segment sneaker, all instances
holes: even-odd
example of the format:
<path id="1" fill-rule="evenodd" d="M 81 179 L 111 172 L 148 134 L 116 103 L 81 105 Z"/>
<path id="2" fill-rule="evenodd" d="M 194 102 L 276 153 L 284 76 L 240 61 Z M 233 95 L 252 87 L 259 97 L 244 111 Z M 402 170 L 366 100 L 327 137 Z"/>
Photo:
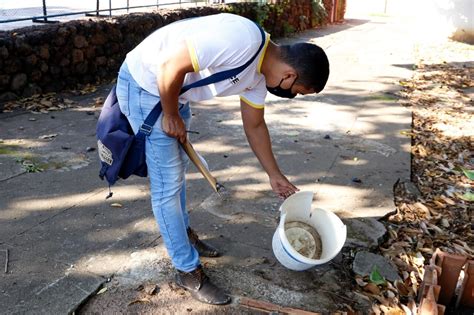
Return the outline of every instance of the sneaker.
<path id="1" fill-rule="evenodd" d="M 216 257 L 220 256 L 220 254 L 217 249 L 210 245 L 200 240 L 194 230 L 189 227 L 188 226 L 187 232 L 189 239 L 191 243 L 196 249 L 201 257 Z"/>
<path id="2" fill-rule="evenodd" d="M 219 288 L 214 285 L 207 276 L 204 272 L 200 264 L 194 271 L 188 272 L 182 272 L 178 270 L 176 276 L 175 280 L 177 285 L 185 289 L 191 293 L 192 297 L 199 301 L 210 304 L 217 305 L 221 305 L 228 304 L 231 300 L 230 296 L 225 293 Z"/>

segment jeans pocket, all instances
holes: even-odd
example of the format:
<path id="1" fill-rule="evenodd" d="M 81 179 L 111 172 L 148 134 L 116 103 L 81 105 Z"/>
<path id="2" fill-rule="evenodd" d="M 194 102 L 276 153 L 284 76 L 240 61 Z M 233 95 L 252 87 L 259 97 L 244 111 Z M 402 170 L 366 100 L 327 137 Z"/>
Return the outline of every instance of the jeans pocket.
<path id="1" fill-rule="evenodd" d="M 126 117 L 130 116 L 130 106 L 129 102 L 130 96 L 129 98 L 130 88 L 130 83 L 128 80 L 124 80 L 119 77 L 117 81 L 117 85 L 116 90 L 117 97 L 121 111 Z"/>

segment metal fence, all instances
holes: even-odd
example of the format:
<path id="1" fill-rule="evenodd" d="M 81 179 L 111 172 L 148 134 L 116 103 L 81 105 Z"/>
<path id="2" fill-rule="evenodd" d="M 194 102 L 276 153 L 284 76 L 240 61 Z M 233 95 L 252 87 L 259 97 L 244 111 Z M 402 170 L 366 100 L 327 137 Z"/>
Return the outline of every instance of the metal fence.
<path id="1" fill-rule="evenodd" d="M 10 29 L 30 25 L 33 23 L 54 23 L 86 17 L 109 17 L 134 12 L 143 12 L 152 11 L 164 7 L 168 8 L 173 7 L 187 7 L 202 4 L 217 3 L 224 0 L 66 0 L 0 0 L 0 30 Z"/>

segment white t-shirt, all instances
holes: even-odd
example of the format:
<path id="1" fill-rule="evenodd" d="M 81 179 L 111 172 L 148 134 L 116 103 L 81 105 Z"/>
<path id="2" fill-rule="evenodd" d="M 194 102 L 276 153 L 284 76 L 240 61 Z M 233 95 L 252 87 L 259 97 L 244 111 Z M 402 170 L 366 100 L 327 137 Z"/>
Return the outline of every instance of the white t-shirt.
<path id="1" fill-rule="evenodd" d="M 261 33 L 255 23 L 241 16 L 224 13 L 220 14 L 183 20 L 168 25 L 157 30 L 141 42 L 137 47 L 127 54 L 126 63 L 133 78 L 145 90 L 155 95 L 159 95 L 157 83 L 157 76 L 161 63 L 172 57 L 178 45 L 186 42 L 195 72 L 186 74 L 184 85 L 190 84 L 215 73 L 235 68 L 244 64 L 256 53 L 262 41 Z M 180 96 L 179 101 L 183 103 L 189 101 L 200 101 L 210 99 L 216 96 L 240 95 L 241 99 L 256 108 L 263 108 L 267 91 L 264 77 L 260 71 L 261 66 L 270 38 L 269 34 L 265 32 L 265 43 L 255 60 L 243 71 L 235 77 L 210 85 L 192 89 Z"/>

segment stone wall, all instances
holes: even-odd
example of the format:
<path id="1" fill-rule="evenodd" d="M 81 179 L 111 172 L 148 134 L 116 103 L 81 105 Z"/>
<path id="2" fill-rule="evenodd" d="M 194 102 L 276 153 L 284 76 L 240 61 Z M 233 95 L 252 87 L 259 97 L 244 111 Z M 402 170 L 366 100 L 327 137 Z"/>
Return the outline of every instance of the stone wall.
<path id="1" fill-rule="evenodd" d="M 63 23 L 28 27 L 0 33 L 0 102 L 50 92 L 55 92 L 69 88 L 76 88 L 81 84 L 93 83 L 114 78 L 126 54 L 150 33 L 160 27 L 181 19 L 225 12 L 237 13 L 263 24 L 266 30 L 275 37 L 283 35 L 289 31 L 296 31 L 311 27 L 311 0 L 292 0 L 285 3 L 292 9 L 283 11 L 278 6 L 270 4 L 263 9 L 255 4 L 247 3 L 229 5 L 198 7 L 180 10 L 161 10 L 155 13 L 131 14 L 118 17 L 111 21 L 105 20 L 79 20 Z"/>

